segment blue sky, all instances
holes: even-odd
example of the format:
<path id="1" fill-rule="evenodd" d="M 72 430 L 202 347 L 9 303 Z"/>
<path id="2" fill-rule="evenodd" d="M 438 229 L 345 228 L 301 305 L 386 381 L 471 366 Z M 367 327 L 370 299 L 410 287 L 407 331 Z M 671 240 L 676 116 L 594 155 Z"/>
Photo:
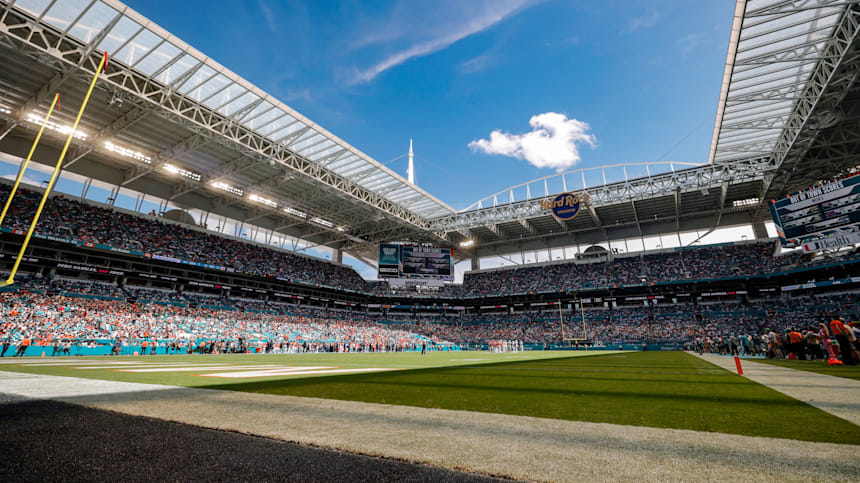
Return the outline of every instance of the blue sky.
<path id="1" fill-rule="evenodd" d="M 414 137 L 417 184 L 458 210 L 507 187 L 568 169 L 650 161 L 706 162 L 708 154 L 734 7 L 732 0 L 450 0 L 416 1 L 185 0 L 181 1 L 127 0 L 128 5 L 194 47 L 281 100 L 346 141 L 405 176 L 409 139 Z M 711 243 L 753 236 L 748 228 L 716 231 L 707 239 Z M 568 253 L 521 253 L 518 264 L 567 257 Z M 635 250 L 693 242 L 678 236 L 678 240 L 646 239 Z M 367 278 L 375 278 L 375 270 L 348 256 L 345 260 Z M 80 193 L 80 183 L 62 179 L 57 189 L 72 194 Z M 483 268 L 515 262 L 494 256 L 481 264 Z M 88 197 L 104 202 L 109 191 L 94 187 Z M 1 163 L 0 176 L 13 176 L 15 164 Z M 47 175 L 32 172 L 26 181 L 37 185 Z M 311 249 L 304 252 L 328 258 L 332 255 Z M 468 263 L 457 265 L 459 280 Z M 117 203 L 131 209 L 132 198 Z"/>
<path id="2" fill-rule="evenodd" d="M 565 169 L 657 160 L 704 162 L 707 158 L 735 2 L 710 0 L 540 1 L 514 0 L 333 2 L 317 1 L 238 0 L 165 2 L 129 0 L 128 5 L 382 163 L 405 155 L 410 137 L 415 141 L 417 183 L 458 210 L 503 188 Z M 405 176 L 406 160 L 402 157 L 388 165 Z"/>

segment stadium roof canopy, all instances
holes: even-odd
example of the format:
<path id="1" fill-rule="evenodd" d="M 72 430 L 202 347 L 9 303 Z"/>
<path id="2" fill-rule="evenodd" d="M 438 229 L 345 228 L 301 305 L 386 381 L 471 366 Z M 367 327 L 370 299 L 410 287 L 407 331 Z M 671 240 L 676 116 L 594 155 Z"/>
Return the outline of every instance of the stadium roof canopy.
<path id="1" fill-rule="evenodd" d="M 828 44 L 845 9 L 845 1 L 796 1 L 751 0 L 737 3 L 709 158 L 709 162 L 725 162 L 757 155 L 769 155 L 775 151 L 784 131 L 788 127 L 798 101 L 804 96 L 807 85 L 818 64 L 829 55 Z"/>
<path id="2" fill-rule="evenodd" d="M 58 126 L 69 125 L 104 49 L 113 57 L 87 110 L 64 169 L 80 175 L 271 230 L 375 259 L 374 245 L 380 241 L 405 240 L 455 244 L 471 241 L 470 253 L 484 255 L 754 222 L 768 219 L 765 201 L 860 164 L 860 97 L 854 85 L 858 74 L 858 0 L 737 0 L 709 162 L 693 167 L 667 163 L 631 163 L 555 175 L 509 188 L 459 213 L 424 191 L 115 0 L 0 0 L 0 151 L 21 157 L 27 152 L 35 126 L 28 117 L 44 113 L 55 91 L 61 93 L 65 110 L 57 115 Z M 558 222 L 539 203 L 554 191 L 586 191 L 592 200 L 587 210 L 572 221 Z M 51 131 L 35 160 L 52 165 L 64 138 Z"/>
<path id="3" fill-rule="evenodd" d="M 709 159 L 697 168 L 669 169 L 668 162 L 638 178 L 616 176 L 607 182 L 606 169 L 581 170 L 553 176 L 562 179 L 563 190 L 586 191 L 592 199 L 587 213 L 567 222 L 559 222 L 538 204 L 546 195 L 540 189 L 534 201 L 513 195 L 516 189 L 542 182 L 541 178 L 500 192 L 491 197 L 461 213 L 432 220 L 434 230 L 456 232 L 463 239 L 472 239 L 479 255 L 571 245 L 571 241 L 587 243 L 749 223 L 756 225 L 771 218 L 765 204 L 772 199 L 860 166 L 860 92 L 856 83 L 860 70 L 858 35 L 860 28 L 860 7 L 857 0 L 737 0 Z M 578 179 L 583 171 L 601 171 L 604 182 L 594 185 Z"/>
<path id="4" fill-rule="evenodd" d="M 75 140 L 77 151 L 66 164 L 66 169 L 143 192 L 165 197 L 181 205 L 216 212 L 269 228 L 288 229 L 289 234 L 336 247 L 346 244 L 374 243 L 381 238 L 436 239 L 425 231 L 427 219 L 453 213 L 453 209 L 383 165 L 115 0 L 2 0 L 2 10 L 2 107 L 6 122 L 4 137 L 17 127 L 28 127 L 28 115 L 43 113 L 55 92 L 61 92 L 64 106 L 76 108 L 82 98 L 82 81 L 94 71 L 93 61 L 105 50 L 112 58 L 97 95 L 86 112 L 81 130 L 88 138 Z M 73 112 L 58 113 L 60 123 L 71 123 Z M 95 167 L 109 149 L 116 158 Z M 130 158 L 119 154 L 128 152 L 141 153 Z"/>
<path id="5" fill-rule="evenodd" d="M 709 160 L 713 163 L 730 163 L 737 159 L 766 158 L 771 168 L 765 172 L 762 184 L 762 203 L 857 167 L 860 163 L 860 139 L 857 127 L 860 120 L 860 94 L 856 85 L 860 70 L 860 50 L 858 46 L 860 7 L 857 0 L 738 0 L 732 30 Z"/>

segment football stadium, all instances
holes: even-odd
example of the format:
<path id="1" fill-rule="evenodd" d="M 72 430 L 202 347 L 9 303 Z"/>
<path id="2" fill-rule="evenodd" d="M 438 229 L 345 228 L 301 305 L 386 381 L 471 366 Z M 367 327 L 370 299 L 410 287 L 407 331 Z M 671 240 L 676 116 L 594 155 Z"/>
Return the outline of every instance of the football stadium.
<path id="1" fill-rule="evenodd" d="M 469 195 L 473 203 L 458 210 L 416 183 L 417 149 L 399 157 L 406 169 L 377 160 L 287 105 L 296 99 L 284 90 L 272 95 L 211 57 L 141 13 L 117 0 L 0 0 L 0 161 L 11 168 L 0 182 L 0 438 L 4 452 L 0 475 L 6 481 L 181 480 L 559 481 L 630 480 L 860 481 L 860 0 L 737 0 L 724 8 L 732 15 L 716 27 L 726 59 L 708 65 L 723 72 L 707 122 L 707 157 L 677 161 L 639 159 L 599 165 L 557 165 Z M 496 154 L 517 136 L 495 130 L 489 138 L 467 143 L 474 153 Z M 550 113 L 531 118 L 535 129 L 561 119 L 579 130 L 577 142 L 597 146 L 585 123 Z M 356 79 L 363 83 L 411 58 L 446 49 L 431 43 Z M 235 26 L 207 24 L 203 15 L 180 21 L 223 34 L 225 50 Z M 649 29 L 662 17 L 654 11 L 618 36 Z M 266 2 L 260 2 L 260 31 L 276 28 Z M 626 144 L 646 143 L 644 130 L 626 133 Z M 469 62 L 456 67 L 467 76 L 488 65 Z M 446 47 L 488 27 L 483 25 L 447 40 Z M 685 37 L 684 56 L 693 51 L 697 37 Z M 508 157 L 529 159 L 528 145 Z"/>

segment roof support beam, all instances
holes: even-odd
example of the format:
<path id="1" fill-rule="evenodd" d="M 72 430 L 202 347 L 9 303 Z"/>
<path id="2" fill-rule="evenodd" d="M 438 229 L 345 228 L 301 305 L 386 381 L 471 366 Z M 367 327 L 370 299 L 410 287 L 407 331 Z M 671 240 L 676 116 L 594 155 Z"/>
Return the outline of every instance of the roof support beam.
<path id="1" fill-rule="evenodd" d="M 588 210 L 595 225 L 601 228 L 602 224 L 602 223 L 599 217 L 593 204 L 589 203 L 587 203 Z M 635 212 L 635 205 L 634 207 L 634 214 Z M 631 197 L 631 201 L 632 203 L 632 199 Z"/>
<path id="2" fill-rule="evenodd" d="M 676 223 L 676 232 L 680 232 L 680 220 L 681 198 L 681 194 L 680 189 L 676 189 L 674 196 L 675 215 Z M 641 233 L 641 227 L 640 229 L 640 235 Z"/>
<path id="3" fill-rule="evenodd" d="M 354 203 L 365 204 L 378 211 L 389 214 L 412 228 L 418 234 L 426 231 L 430 223 L 426 218 L 367 188 L 324 168 L 318 164 L 289 150 L 283 142 L 277 142 L 222 115 L 194 100 L 116 61 L 110 64 L 105 75 L 100 78 L 99 87 L 103 88 L 107 85 L 158 106 L 158 113 L 168 121 L 179 124 L 220 144 L 257 159 L 272 160 L 310 182 L 342 193 Z M 86 78 L 94 72 L 100 59 L 91 55 L 86 57 L 81 66 L 77 68 L 83 48 L 68 36 L 54 49 L 32 40 L 32 33 L 36 31 L 50 38 L 47 44 L 53 46 L 61 35 L 39 21 L 19 13 L 17 8 L 13 6 L 4 22 L 12 22 L 18 27 L 0 38 L 18 50 L 40 62 L 60 66 L 60 70 L 71 67 L 75 74 Z M 292 133 L 281 140 L 290 143 L 300 142 L 308 134 L 308 129 L 300 134 Z M 355 150 L 354 152 L 384 173 L 389 171 Z M 306 126 L 318 130 L 310 121 L 301 120 Z M 253 88 L 252 92 L 265 96 L 259 89 Z M 336 142 L 342 142 L 325 133 Z"/>
<path id="4" fill-rule="evenodd" d="M 155 106 L 148 106 L 144 105 L 132 109 L 125 114 L 116 119 L 110 124 L 104 127 L 88 140 L 85 145 L 77 147 L 74 153 L 64 164 L 63 168 L 67 169 L 100 146 L 99 145 L 145 118 L 155 110 Z"/>
<path id="5" fill-rule="evenodd" d="M 635 224 L 639 233 L 641 239 L 643 234 L 637 208 L 634 200 L 631 197 L 630 202 L 634 216 Z M 595 219 L 595 223 L 600 227 L 599 220 Z M 594 215 L 596 218 L 596 213 Z"/>
<path id="6" fill-rule="evenodd" d="M 378 263 L 368 259 L 360 255 L 353 253 L 349 253 L 350 255 L 358 259 L 369 266 L 373 268 L 377 268 L 378 270 Z"/>
<path id="7" fill-rule="evenodd" d="M 844 0 L 784 0 L 756 9 L 747 11 L 747 17 L 754 17 L 797 12 L 806 10 L 817 9 L 827 5 L 839 6 L 848 3 Z"/>
<path id="8" fill-rule="evenodd" d="M 0 141 L 4 138 L 18 126 L 18 122 L 9 120 L 11 121 L 4 121 L 2 125 L 2 132 L 0 132 Z"/>
<path id="9" fill-rule="evenodd" d="M 521 219 L 517 220 L 524 229 L 531 235 L 537 235 L 537 232 L 533 225 L 526 219 Z"/>
<path id="10" fill-rule="evenodd" d="M 271 213 L 267 211 L 255 211 L 254 214 L 244 219 L 245 224 L 246 223 L 251 223 L 251 222 L 265 217 L 271 215 Z"/>
<path id="11" fill-rule="evenodd" d="M 97 47 L 122 17 L 122 14 L 118 14 L 111 19 L 99 33 L 95 35 L 87 45 L 80 50 L 80 56 L 76 63 L 69 62 L 63 69 L 58 72 L 27 101 L 18 109 L 14 113 L 16 118 L 20 119 L 24 119 L 29 112 L 51 99 L 63 84 L 69 80 L 77 76 L 79 69 L 86 67 L 87 61 L 91 61 L 91 57 Z"/>
<path id="12" fill-rule="evenodd" d="M 249 160 L 245 155 L 241 155 L 232 159 L 226 163 L 217 171 L 208 175 L 204 175 L 200 182 L 185 182 L 177 186 L 169 199 L 173 200 L 185 194 L 197 191 L 209 186 L 216 181 L 219 181 L 263 163 L 258 160 Z M 240 185 L 235 188 L 244 189 Z"/>
<path id="13" fill-rule="evenodd" d="M 860 33 L 860 6 L 854 4 L 847 7 L 835 29 L 833 38 L 826 47 L 826 57 L 821 60 L 814 70 L 804 91 L 805 99 L 798 102 L 774 150 L 774 164 L 780 168 L 768 191 L 763 198 L 775 197 L 788 189 L 796 188 L 787 184 L 794 169 L 803 162 L 810 147 L 820 131 L 816 129 L 807 129 L 809 120 L 823 108 L 834 108 L 839 105 L 857 81 L 860 71 L 853 66 L 855 62 L 847 60 L 852 56 L 856 58 Z"/>
<path id="14" fill-rule="evenodd" d="M 611 206 L 629 203 L 631 199 L 638 200 L 673 195 L 679 188 L 682 193 L 718 187 L 724 182 L 739 183 L 761 180 L 764 174 L 774 169 L 767 157 L 757 157 L 724 164 L 711 164 L 594 187 L 586 190 L 590 198 L 587 206 L 593 221 L 599 226 L 603 223 L 597 215 L 595 208 L 603 206 Z M 466 211 L 432 220 L 431 228 L 436 231 L 452 231 L 463 228 L 471 228 L 493 223 L 504 223 L 523 218 L 528 219 L 544 216 L 548 213 L 541 207 L 540 200 L 529 200 L 514 203 Z"/>
<path id="15" fill-rule="evenodd" d="M 500 229 L 497 224 L 491 223 L 489 224 L 485 224 L 484 227 L 493 233 L 496 237 L 500 238 L 504 238 L 502 233 Z"/>
<path id="16" fill-rule="evenodd" d="M 719 203 L 715 225 L 718 226 L 720 223 L 725 207 L 727 192 L 729 184 L 728 182 L 725 182 L 721 185 L 720 190 Z"/>
<path id="17" fill-rule="evenodd" d="M 181 155 L 199 148 L 209 142 L 207 138 L 198 134 L 195 134 L 182 141 L 158 153 L 149 165 L 143 165 L 135 169 L 130 170 L 126 176 L 120 184 L 120 186 L 126 186 L 132 182 L 140 178 L 156 171 L 162 167 L 165 162 L 172 160 Z"/>

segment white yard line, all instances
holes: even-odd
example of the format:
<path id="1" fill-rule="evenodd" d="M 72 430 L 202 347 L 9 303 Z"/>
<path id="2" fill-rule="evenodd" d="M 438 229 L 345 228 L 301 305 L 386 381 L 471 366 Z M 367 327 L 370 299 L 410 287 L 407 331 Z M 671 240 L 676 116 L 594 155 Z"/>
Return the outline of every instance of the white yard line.
<path id="1" fill-rule="evenodd" d="M 226 365 L 191 365 L 193 366 L 184 365 L 165 367 L 135 367 L 115 369 L 119 372 L 143 373 L 160 372 L 180 372 L 209 371 L 232 370 L 237 369 L 250 370 L 282 368 L 285 366 L 275 365 Z"/>
<path id="2" fill-rule="evenodd" d="M 860 426 L 860 381 L 852 379 L 839 377 L 742 359 L 742 368 L 745 376 L 751 380 L 806 403 Z M 703 359 L 736 374 L 736 367 L 733 357 L 708 354 L 699 356 Z"/>
<path id="3" fill-rule="evenodd" d="M 119 370 L 131 368 L 136 368 L 140 369 L 145 368 L 165 368 L 188 365 L 183 363 L 167 363 L 165 364 L 149 364 L 127 365 L 123 364 L 103 366 L 95 365 L 97 366 L 89 365 L 79 366 L 71 364 L 68 365 L 69 368 L 80 370 L 99 370 L 108 369 Z M 197 367 L 206 367 L 206 368 L 219 365 L 208 364 L 204 364 Z"/>
<path id="4" fill-rule="evenodd" d="M 53 376 L 0 372 L 0 392 L 14 397 L 49 398 L 87 406 L 343 450 L 530 480 L 708 480 L 713 481 L 744 480 L 860 480 L 860 463 L 850 455 L 857 453 L 857 446 L 690 431 L 629 426 L 344 401 L 93 380 Z"/>
<path id="5" fill-rule="evenodd" d="M 285 376 L 314 375 L 348 373 L 373 372 L 400 370 L 396 368 L 351 368 L 347 369 L 328 367 L 289 367 L 289 368 L 255 371 L 247 371 L 206 374 L 199 374 L 205 377 L 234 378 L 249 378 L 262 377 Z"/>

